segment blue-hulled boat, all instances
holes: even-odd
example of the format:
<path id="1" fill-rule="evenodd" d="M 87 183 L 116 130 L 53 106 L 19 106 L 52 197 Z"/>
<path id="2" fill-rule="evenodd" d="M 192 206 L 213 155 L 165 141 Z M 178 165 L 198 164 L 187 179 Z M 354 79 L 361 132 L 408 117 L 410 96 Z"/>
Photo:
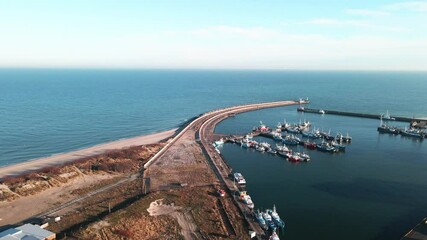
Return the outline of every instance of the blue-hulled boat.
<path id="1" fill-rule="evenodd" d="M 277 207 L 273 206 L 273 210 L 267 210 L 267 211 L 272 218 L 272 219 L 276 226 L 280 228 L 284 228 L 285 226 L 285 224 L 283 220 L 282 221 L 276 210 L 276 208 Z"/>
<path id="2" fill-rule="evenodd" d="M 334 140 L 332 140 L 331 145 L 333 147 L 339 150 L 340 151 L 345 151 L 346 147 L 346 145 L 341 144 Z"/>
<path id="3" fill-rule="evenodd" d="M 300 131 L 298 127 L 290 127 L 286 129 L 287 132 L 292 133 L 300 133 Z"/>
<path id="4" fill-rule="evenodd" d="M 299 142 L 295 137 L 294 135 L 285 135 L 287 136 L 283 139 L 283 143 L 287 145 L 298 145 L 299 143 Z"/>
<path id="5" fill-rule="evenodd" d="M 258 209 L 255 213 L 255 217 L 260 226 L 263 230 L 267 230 L 269 229 L 268 225 L 267 225 L 265 220 L 262 215 L 262 214 Z"/>
<path id="6" fill-rule="evenodd" d="M 275 231 L 277 228 L 277 227 L 273 221 L 272 222 L 272 217 L 266 212 L 262 212 L 262 216 L 266 222 L 268 226 L 268 227 L 271 231 Z"/>
<path id="7" fill-rule="evenodd" d="M 317 149 L 320 151 L 325 152 L 329 152 L 331 153 L 338 152 L 338 150 L 330 145 L 330 144 L 326 142 L 322 142 L 322 143 L 317 145 Z"/>

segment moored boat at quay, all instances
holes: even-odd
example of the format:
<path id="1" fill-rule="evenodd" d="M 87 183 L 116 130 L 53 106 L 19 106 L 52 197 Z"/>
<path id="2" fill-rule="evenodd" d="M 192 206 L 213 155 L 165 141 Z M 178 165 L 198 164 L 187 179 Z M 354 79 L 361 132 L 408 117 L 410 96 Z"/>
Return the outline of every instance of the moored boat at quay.
<path id="1" fill-rule="evenodd" d="M 266 222 L 268 226 L 268 227 L 271 231 L 275 231 L 277 228 L 277 227 L 274 223 L 271 216 L 265 211 L 266 212 L 262 212 L 262 216 Z"/>
<path id="2" fill-rule="evenodd" d="M 350 136 L 347 132 L 347 135 L 345 136 L 340 133 L 338 133 L 335 138 L 335 140 L 339 142 L 343 142 L 350 143 L 352 141 L 352 137 L 350 137 Z"/>
<path id="3" fill-rule="evenodd" d="M 346 147 L 346 145 L 344 145 L 334 140 L 331 141 L 331 146 L 339 150 L 340 151 L 345 151 Z"/>
<path id="4" fill-rule="evenodd" d="M 283 138 L 283 143 L 289 145 L 298 145 L 299 143 L 299 142 L 294 135 L 286 135 L 284 139 Z"/>
<path id="5" fill-rule="evenodd" d="M 263 218 L 262 214 L 258 209 L 255 213 L 255 217 L 258 223 L 262 229 L 266 231 L 266 230 L 270 229 L 269 228 L 266 223 L 265 219 Z"/>
<path id="6" fill-rule="evenodd" d="M 246 184 L 246 180 L 245 179 L 241 173 L 236 172 L 236 174 L 235 172 L 233 176 L 234 176 L 235 183 L 236 182 L 241 185 L 245 185 Z"/>
<path id="7" fill-rule="evenodd" d="M 266 142 L 262 142 L 258 144 L 266 149 L 270 149 L 271 147 L 272 146 L 268 143 Z"/>
<path id="8" fill-rule="evenodd" d="M 320 151 L 325 152 L 327 152 L 334 153 L 339 151 L 328 143 L 324 141 L 322 143 L 317 145 L 317 149 Z"/>
<path id="9" fill-rule="evenodd" d="M 334 140 L 335 138 L 330 134 L 330 130 L 329 132 L 321 132 L 318 134 L 322 135 L 320 136 L 326 140 L 331 141 L 329 140 Z"/>
<path id="10" fill-rule="evenodd" d="M 277 132 L 272 132 L 271 134 L 274 140 L 279 141 L 281 141 L 283 139 L 281 133 Z"/>
<path id="11" fill-rule="evenodd" d="M 287 151 L 289 152 L 277 152 L 277 154 L 287 159 L 292 156 L 293 152 L 292 154 L 292 151 Z"/>
<path id="12" fill-rule="evenodd" d="M 262 146 L 261 145 L 257 145 L 255 148 L 255 150 L 261 152 L 265 152 L 265 148 Z"/>
<path id="13" fill-rule="evenodd" d="M 301 153 L 295 153 L 300 157 L 300 161 L 302 161 L 306 162 L 310 161 L 310 157 L 307 153 L 303 152 Z"/>
<path id="14" fill-rule="evenodd" d="M 267 154 L 268 153 L 275 155 L 277 152 L 277 151 L 271 148 L 267 150 Z"/>
<path id="15" fill-rule="evenodd" d="M 288 157 L 288 161 L 293 162 L 298 162 L 302 161 L 302 160 L 299 154 L 298 153 L 294 153 L 292 154 Z"/>
<path id="16" fill-rule="evenodd" d="M 280 239 L 276 232 L 274 231 L 269 238 L 269 240 L 280 240 Z"/>
<path id="17" fill-rule="evenodd" d="M 417 138 L 424 139 L 426 134 L 422 131 L 417 129 L 411 128 L 407 129 L 405 129 L 400 132 L 400 133 L 402 136 L 413 137 Z"/>
<path id="18" fill-rule="evenodd" d="M 395 134 L 399 134 L 401 131 L 401 130 L 395 127 L 388 126 L 384 124 L 382 125 L 377 128 L 378 132 L 383 133 Z"/>
<path id="19" fill-rule="evenodd" d="M 318 145 L 314 142 L 310 142 L 309 140 L 305 141 L 302 141 L 304 147 L 309 148 L 307 149 L 315 150 L 317 146 Z"/>
<path id="20" fill-rule="evenodd" d="M 276 151 L 279 152 L 287 152 L 291 151 L 285 146 L 287 145 L 277 145 L 276 143 Z"/>
<path id="21" fill-rule="evenodd" d="M 380 124 L 378 128 L 377 127 L 378 132 L 383 133 L 395 134 L 399 134 L 401 131 L 401 130 L 395 127 L 391 126 L 389 126 L 383 122 L 383 118 L 381 115 L 380 120 Z"/>
<path id="22" fill-rule="evenodd" d="M 249 209 L 253 209 L 254 208 L 254 204 L 250 196 L 251 195 L 248 195 L 246 191 L 242 191 L 240 194 L 240 198 L 246 205 Z"/>
<path id="23" fill-rule="evenodd" d="M 275 204 L 274 206 L 273 204 L 273 209 L 268 209 L 267 211 L 272 218 L 272 219 L 276 226 L 283 229 L 285 227 L 285 223 L 284 222 L 280 217 L 276 210 Z"/>
<path id="24" fill-rule="evenodd" d="M 311 132 L 307 131 L 302 131 L 301 133 L 303 137 L 314 139 L 318 139 L 322 137 L 323 136 L 319 134 L 321 133 L 317 130 L 314 130 L 314 128 Z"/>
<path id="25" fill-rule="evenodd" d="M 300 129 L 297 127 L 289 127 L 285 129 L 287 130 L 286 131 L 289 133 L 300 133 Z"/>

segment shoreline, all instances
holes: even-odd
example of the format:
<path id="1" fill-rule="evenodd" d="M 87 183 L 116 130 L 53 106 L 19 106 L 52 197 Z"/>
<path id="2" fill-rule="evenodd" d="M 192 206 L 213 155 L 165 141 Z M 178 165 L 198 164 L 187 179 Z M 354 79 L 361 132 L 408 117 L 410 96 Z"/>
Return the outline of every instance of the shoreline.
<path id="1" fill-rule="evenodd" d="M 86 157 L 104 153 L 111 150 L 118 150 L 129 147 L 156 143 L 166 139 L 175 135 L 179 128 L 172 129 L 156 133 L 129 138 L 121 139 L 114 141 L 100 144 L 90 147 L 69 152 L 56 154 L 51 156 L 38 158 L 29 160 L 28 161 L 4 166 L 0 166 L 0 179 L 9 176 L 14 176 L 52 166 L 56 166 L 76 160 Z"/>

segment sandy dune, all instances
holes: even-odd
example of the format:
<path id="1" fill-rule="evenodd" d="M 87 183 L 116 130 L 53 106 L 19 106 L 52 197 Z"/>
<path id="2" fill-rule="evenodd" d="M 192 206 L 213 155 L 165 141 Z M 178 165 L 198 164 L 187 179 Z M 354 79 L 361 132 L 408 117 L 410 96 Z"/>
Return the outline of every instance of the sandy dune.
<path id="1" fill-rule="evenodd" d="M 84 157 L 90 156 L 98 154 L 103 153 L 109 150 L 114 150 L 121 149 L 127 147 L 139 145 L 150 144 L 155 143 L 172 136 L 177 129 L 170 130 L 158 133 L 120 140 L 98 145 L 84 149 L 66 153 L 54 155 L 53 156 L 36 159 L 30 161 L 3 167 L 0 167 L 0 178 L 10 175 L 15 175 L 31 171 L 50 166 L 58 165 Z"/>

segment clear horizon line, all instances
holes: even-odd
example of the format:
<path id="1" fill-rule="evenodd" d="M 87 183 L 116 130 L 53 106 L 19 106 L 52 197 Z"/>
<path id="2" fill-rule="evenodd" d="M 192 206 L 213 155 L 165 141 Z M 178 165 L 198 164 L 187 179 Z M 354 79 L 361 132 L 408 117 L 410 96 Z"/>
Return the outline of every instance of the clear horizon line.
<path id="1" fill-rule="evenodd" d="M 81 67 L 83 66 L 77 67 L 36 67 L 22 66 L 12 67 L 0 66 L 0 70 L 138 70 L 153 71 L 157 70 L 172 71 L 324 71 L 347 72 L 427 72 L 427 70 L 417 69 L 335 69 L 331 68 L 326 69 L 306 68 L 183 68 L 179 67 L 175 68 L 166 68 L 160 67 L 156 68 L 140 67 Z"/>

